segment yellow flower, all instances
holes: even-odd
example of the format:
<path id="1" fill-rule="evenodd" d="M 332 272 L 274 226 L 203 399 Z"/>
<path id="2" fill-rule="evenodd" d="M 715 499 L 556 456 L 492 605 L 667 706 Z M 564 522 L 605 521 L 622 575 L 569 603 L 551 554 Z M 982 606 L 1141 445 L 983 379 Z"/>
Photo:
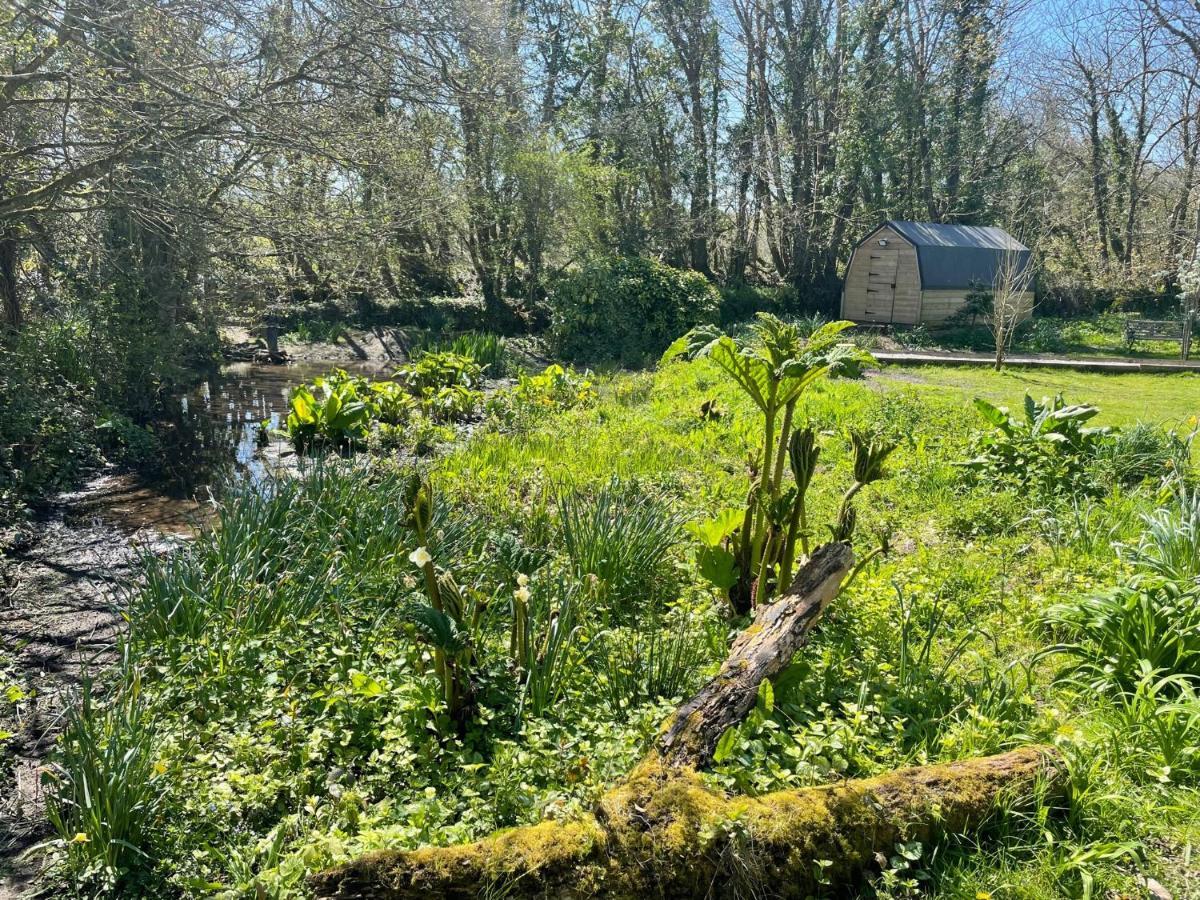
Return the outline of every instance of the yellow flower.
<path id="1" fill-rule="evenodd" d="M 87 834 L 79 831 L 69 843 L 78 844 L 91 842 Z"/>
<path id="2" fill-rule="evenodd" d="M 991 900 L 992 896 L 990 892 L 984 891 L 977 891 L 976 896 L 976 900 Z"/>

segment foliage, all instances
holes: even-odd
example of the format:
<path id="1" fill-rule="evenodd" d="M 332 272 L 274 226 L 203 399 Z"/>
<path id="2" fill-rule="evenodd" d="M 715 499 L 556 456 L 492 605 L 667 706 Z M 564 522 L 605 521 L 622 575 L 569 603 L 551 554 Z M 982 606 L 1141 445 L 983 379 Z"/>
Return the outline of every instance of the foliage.
<path id="1" fill-rule="evenodd" d="M 1084 424 L 1100 412 L 1096 406 L 1066 404 L 1061 394 L 1036 402 L 1027 394 L 1025 398 L 1023 420 L 1011 415 L 1008 410 L 977 397 L 974 406 L 992 429 L 975 436 L 970 449 L 972 458 L 962 465 L 977 478 L 1011 479 L 1022 485 L 1030 485 L 1048 493 L 1089 489 L 1089 466 L 1109 437 L 1110 429 L 1103 427 L 1089 427 Z"/>
<path id="2" fill-rule="evenodd" d="M 1070 656 L 1075 662 L 1066 674 L 1102 691 L 1110 687 L 1129 693 L 1134 691 L 1146 672 L 1162 675 L 1200 677 L 1200 607 L 1195 590 L 1171 581 L 1145 579 L 1132 582 L 1077 601 L 1056 605 L 1047 610 L 1046 617 L 1051 627 L 1065 631 L 1073 640 L 1054 646 L 1053 651 Z"/>
<path id="3" fill-rule="evenodd" d="M 637 365 L 661 353 L 679 334 L 696 325 L 716 321 L 719 297 L 716 288 L 701 274 L 671 268 L 663 263 L 638 257 L 618 257 L 591 263 L 557 283 L 550 297 L 553 315 L 549 342 L 565 359 L 609 359 Z"/>
<path id="4" fill-rule="evenodd" d="M 491 332 L 467 331 L 450 338 L 428 339 L 417 344 L 414 350 L 414 355 L 418 360 L 423 356 L 431 353 L 440 355 L 445 354 L 471 359 L 491 378 L 500 378 L 507 374 L 508 360 L 505 338 Z"/>
<path id="5" fill-rule="evenodd" d="M 1190 488 L 1181 480 L 1175 484 L 1171 500 L 1143 516 L 1144 530 L 1139 542 L 1126 550 L 1129 560 L 1141 569 L 1182 584 L 1200 584 L 1200 489 Z"/>
<path id="6" fill-rule="evenodd" d="M 473 415 L 482 403 L 483 394 L 473 388 L 483 370 L 468 357 L 431 353 L 397 371 L 398 381 L 371 381 L 339 370 L 293 390 L 283 433 L 290 438 L 299 452 L 334 450 L 345 453 L 371 447 L 380 450 L 396 445 L 408 445 L 420 456 L 445 437 L 438 425 L 461 421 Z"/>
<path id="7" fill-rule="evenodd" d="M 1129 427 L 1116 431 L 1097 450 L 1093 464 L 1094 475 L 1106 484 L 1132 486 L 1148 481 L 1158 483 L 1174 481 L 1191 469 L 1191 438 L 1181 438 L 1177 432 L 1148 423 L 1137 423 Z"/>
<path id="8" fill-rule="evenodd" d="M 412 515 L 410 472 L 376 456 L 306 461 L 287 479 L 234 489 L 222 501 L 221 524 L 169 555 L 146 558 L 146 580 L 129 597 L 131 669 L 114 672 L 115 690 L 142 672 L 143 721 L 153 721 L 158 809 L 142 862 L 160 893 L 303 897 L 305 873 L 371 850 L 464 842 L 499 828 L 588 810 L 600 792 L 634 766 L 673 707 L 725 656 L 733 627 L 675 536 L 624 606 L 568 551 L 561 500 L 607 535 L 650 506 L 690 526 L 701 545 L 744 514 L 746 457 L 760 458 L 761 411 L 710 357 L 645 372 L 596 377 L 589 403 L 541 412 L 516 434 L 485 424 L 422 473 L 435 494 L 421 543 Z M 786 672 L 769 686 L 706 780 L 725 789 L 762 793 L 996 751 L 1027 741 L 1056 741 L 1072 761 L 1072 803 L 998 812 L 985 849 L 936 839 L 920 849 L 921 888 L 936 896 L 970 895 L 1004 881 L 1032 898 L 1075 892 L 1085 874 L 1097 890 L 1129 890 L 1127 846 L 1143 847 L 1147 866 L 1168 860 L 1156 848 L 1185 836 L 1194 812 L 1196 718 L 1187 675 L 1148 677 L 1096 635 L 1044 619 L 1047 607 L 1102 593 L 1131 567 L 1141 525 L 1166 499 L 1149 484 L 1032 507 L 1028 491 L 1006 480 L 965 489 L 956 465 L 971 441 L 969 393 L 903 383 L 831 380 L 803 393 L 794 413 L 818 447 L 806 498 L 810 521 L 837 523 L 848 485 L 878 477 L 882 446 L 897 441 L 869 504 L 854 498 L 858 535 L 894 534 L 893 553 L 862 569 Z M 1081 647 L 1079 677 L 1055 680 L 1040 651 L 1055 643 Z M 1109 655 L 1134 672 L 1131 690 L 1089 690 Z M 456 657 L 456 714 L 451 714 L 435 663 L 435 646 Z M 435 572 L 443 616 L 433 616 L 424 569 L 411 559 L 423 545 Z M 1093 387 L 1110 416 L 1113 397 L 1139 381 L 1122 378 Z M 612 528 L 594 510 L 616 474 L 620 485 L 608 507 Z M 910 859 L 883 888 L 900 892 L 918 866 Z M 986 373 L 988 391 L 1011 390 L 1012 377 Z M 977 530 L 967 526 L 969 507 L 983 509 L 991 518 Z M 1139 612 L 1115 630 L 1136 639 Z M 1173 628 L 1185 627 L 1190 607 L 1177 602 Z M 723 415 L 701 419 L 696 410 L 711 399 Z M 1163 593 L 1146 608 L 1151 614 L 1176 600 Z"/>
<path id="9" fill-rule="evenodd" d="M 707 536 L 699 561 L 717 586 L 727 589 L 733 611 L 741 614 L 768 602 L 773 591 L 790 583 L 797 542 L 807 554 L 809 534 L 806 512 L 806 496 L 819 453 L 811 427 L 793 431 L 794 412 L 806 389 L 825 377 L 857 376 L 870 356 L 839 340 L 852 322 L 828 322 L 804 338 L 800 327 L 761 313 L 749 330 L 749 338 L 739 341 L 712 328 L 699 328 L 676 340 L 662 357 L 663 364 L 683 354 L 693 357 L 708 356 L 730 377 L 764 416 L 762 449 L 751 463 L 752 480 L 746 508 L 740 522 L 726 513 L 720 527 L 704 529 Z M 834 533 L 837 540 L 846 540 L 854 527 L 849 503 L 858 487 L 846 496 Z M 785 459 L 790 463 L 794 486 L 785 491 L 783 472 Z M 880 458 L 869 466 L 879 467 L 890 450 L 879 445 Z"/>
<path id="10" fill-rule="evenodd" d="M 95 699 L 90 681 L 83 684 L 78 706 L 72 707 L 50 780 L 47 815 L 57 837 L 50 845 L 61 855 L 76 887 L 103 893 L 130 890 L 140 880 L 147 880 L 153 864 L 152 849 L 163 824 L 160 818 L 163 797 L 160 780 L 165 772 L 156 761 L 157 734 L 140 695 L 139 675 L 133 674 L 131 683 L 106 703 Z"/>
<path id="11" fill-rule="evenodd" d="M 677 515 L 658 499 L 642 492 L 638 485 L 614 479 L 594 493 L 572 490 L 559 497 L 558 504 L 562 543 L 570 562 L 574 576 L 581 582 L 591 578 L 597 580 L 597 595 L 604 598 L 606 606 L 619 613 L 643 614 L 654 607 L 666 587 L 661 582 L 662 563 L 677 539 L 681 523 Z"/>
<path id="12" fill-rule="evenodd" d="M 450 351 L 427 351 L 419 354 L 414 360 L 399 367 L 394 374 L 396 379 L 417 393 L 449 387 L 476 388 L 483 376 L 483 366 L 473 357 Z"/>
<path id="13" fill-rule="evenodd" d="M 553 413 L 593 404 L 597 395 L 587 374 L 580 374 L 552 363 L 539 374 L 519 373 L 517 384 L 510 388 L 498 391 L 489 398 L 487 405 L 488 413 L 502 424 L 512 427 L 529 425 L 538 418 Z"/>
<path id="14" fill-rule="evenodd" d="M 289 412 L 286 421 L 286 433 L 300 452 L 323 448 L 350 451 L 360 448 L 365 441 L 371 419 L 371 408 L 365 399 L 365 380 L 350 376 L 339 369 L 328 376 L 318 377 L 311 386 L 299 386 L 292 393 Z"/>

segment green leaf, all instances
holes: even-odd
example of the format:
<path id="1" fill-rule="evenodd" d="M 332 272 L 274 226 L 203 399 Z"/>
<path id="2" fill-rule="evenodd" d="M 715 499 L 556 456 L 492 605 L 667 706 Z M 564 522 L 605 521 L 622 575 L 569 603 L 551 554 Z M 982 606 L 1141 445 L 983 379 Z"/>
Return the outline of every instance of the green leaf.
<path id="1" fill-rule="evenodd" d="M 743 511 L 735 508 L 728 508 L 723 510 L 714 517 L 700 522 L 692 522 L 687 524 L 686 529 L 706 545 L 712 547 L 718 546 L 724 539 L 730 535 L 742 524 L 744 517 Z"/>
<path id="2" fill-rule="evenodd" d="M 722 763 L 732 755 L 737 741 L 737 731 L 735 727 L 730 727 L 723 733 L 718 741 L 713 757 L 715 763 Z"/>
<path id="3" fill-rule="evenodd" d="M 720 546 L 714 547 L 702 547 L 697 552 L 696 558 L 697 568 L 701 576 L 721 590 L 728 590 L 737 582 L 737 570 L 735 557 L 731 552 Z"/>
<path id="4" fill-rule="evenodd" d="M 769 680 L 765 680 L 760 683 L 757 695 L 756 705 L 764 716 L 770 716 L 774 708 L 774 692 L 772 684 Z"/>
<path id="5" fill-rule="evenodd" d="M 1008 413 L 1005 408 L 995 406 L 988 401 L 979 397 L 975 397 L 973 402 L 975 407 L 989 424 L 999 427 L 1005 425 L 1008 421 Z"/>

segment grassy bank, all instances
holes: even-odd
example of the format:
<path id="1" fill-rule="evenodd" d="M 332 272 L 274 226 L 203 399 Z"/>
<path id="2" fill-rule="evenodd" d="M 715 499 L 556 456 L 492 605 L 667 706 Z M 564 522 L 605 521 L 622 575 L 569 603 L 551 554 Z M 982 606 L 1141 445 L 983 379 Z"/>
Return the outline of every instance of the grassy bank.
<path id="1" fill-rule="evenodd" d="M 404 470 L 379 458 L 314 465 L 306 477 L 228 499 L 220 528 L 169 560 L 148 561 L 148 585 L 131 601 L 128 661 L 106 703 L 86 707 L 66 740 L 56 804 L 62 879 L 82 893 L 107 887 L 145 896 L 303 896 L 303 873 L 373 848 L 457 843 L 503 827 L 583 810 L 639 757 L 668 711 L 716 667 L 741 625 L 697 570 L 698 541 L 686 527 L 746 501 L 746 462 L 760 452 L 761 417 L 715 365 L 703 359 L 599 380 L 596 399 L 499 403 L 469 442 L 432 465 L 428 521 L 411 513 L 412 483 Z M 862 491 L 855 539 L 861 556 L 885 537 L 892 552 L 867 568 L 835 605 L 812 644 L 775 685 L 773 698 L 731 736 L 709 778 L 728 790 L 753 793 L 878 773 L 906 764 L 984 754 L 1033 741 L 1058 743 L 1073 767 L 1070 808 L 1012 811 L 971 842 L 899 846 L 861 890 L 873 897 L 1055 897 L 1135 892 L 1139 872 L 1157 878 L 1180 895 L 1195 875 L 1186 861 L 1200 807 L 1195 794 L 1200 707 L 1187 682 L 1199 657 L 1186 610 L 1152 619 L 1149 643 L 1115 606 L 1094 621 L 1115 622 L 1113 638 L 1089 624 L 1085 599 L 1141 576 L 1191 591 L 1186 570 L 1171 580 L 1116 544 L 1137 545 L 1150 528 L 1140 516 L 1176 507 L 1158 485 L 1172 459 L 1153 436 L 1143 442 L 1147 465 L 1131 475 L 1090 459 L 1030 483 L 1018 470 L 965 470 L 986 425 L 968 401 L 975 394 L 1018 402 L 1026 386 L 1040 396 L 1060 378 L 1073 400 L 1098 402 L 1109 423 L 1185 418 L 1197 380 L 1184 376 L 1097 376 L 931 369 L 915 371 L 918 384 L 886 379 L 821 383 L 805 393 L 796 417 L 817 429 L 821 463 L 808 499 L 816 539 L 823 539 L 852 476 L 848 427 L 897 442 L 885 478 Z M 453 632 L 424 612 L 426 554 L 463 613 Z M 471 672 L 469 698 L 452 714 L 438 674 L 448 661 Z M 1138 391 L 1169 398 L 1170 414 L 1150 415 Z"/>

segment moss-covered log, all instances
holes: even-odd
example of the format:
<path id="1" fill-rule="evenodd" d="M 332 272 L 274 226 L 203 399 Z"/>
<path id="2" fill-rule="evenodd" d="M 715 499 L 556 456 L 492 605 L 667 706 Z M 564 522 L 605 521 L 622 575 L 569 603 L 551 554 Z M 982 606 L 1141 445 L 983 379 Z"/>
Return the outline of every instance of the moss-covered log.
<path id="1" fill-rule="evenodd" d="M 707 788 L 693 769 L 667 765 L 655 753 L 602 799 L 594 816 L 507 830 L 470 845 L 375 853 L 314 877 L 312 884 L 318 897 L 363 900 L 455 900 L 493 896 L 511 898 L 603 898 L 614 900 L 748 896 L 802 898 L 819 893 L 818 875 L 834 884 L 853 883 L 872 865 L 876 853 L 889 854 L 900 840 L 929 839 L 941 833 L 961 833 L 979 825 L 1007 800 L 1028 798 L 1042 787 L 1051 794 L 1061 793 L 1066 777 L 1058 755 L 1047 747 L 1029 747 L 996 756 L 897 771 L 878 777 L 751 798 L 726 796 Z"/>
<path id="2" fill-rule="evenodd" d="M 857 880 L 879 852 L 889 853 L 897 841 L 966 831 L 984 820 L 1006 798 L 1027 798 L 1043 783 L 1052 793 L 1061 790 L 1064 778 L 1060 759 L 1051 749 L 1034 747 L 982 759 L 899 771 L 884 776 L 758 797 L 730 797 L 707 788 L 695 770 L 709 763 L 720 735 L 747 715 L 762 679 L 775 677 L 788 663 L 839 589 L 854 560 L 849 545 L 837 543 L 818 548 L 781 599 L 762 610 L 737 640 L 720 672 L 670 719 L 651 754 L 625 780 L 602 798 L 592 816 L 507 830 L 468 845 L 375 853 L 312 878 L 316 896 L 341 900 L 466 900 L 479 897 L 635 900 L 747 895 L 802 898 L 819 893 L 818 877 L 840 884 Z"/>
<path id="3" fill-rule="evenodd" d="M 677 711 L 658 741 L 658 750 L 665 761 L 677 766 L 689 765 L 700 768 L 709 763 L 724 730 L 741 722 L 754 705 L 759 684 L 778 675 L 789 663 L 796 651 L 807 641 L 809 633 L 829 603 L 837 596 L 842 582 L 853 563 L 853 552 L 848 544 L 839 542 L 822 545 L 798 572 L 787 592 L 775 602 L 759 610 L 750 626 L 739 635 L 719 673 Z"/>

